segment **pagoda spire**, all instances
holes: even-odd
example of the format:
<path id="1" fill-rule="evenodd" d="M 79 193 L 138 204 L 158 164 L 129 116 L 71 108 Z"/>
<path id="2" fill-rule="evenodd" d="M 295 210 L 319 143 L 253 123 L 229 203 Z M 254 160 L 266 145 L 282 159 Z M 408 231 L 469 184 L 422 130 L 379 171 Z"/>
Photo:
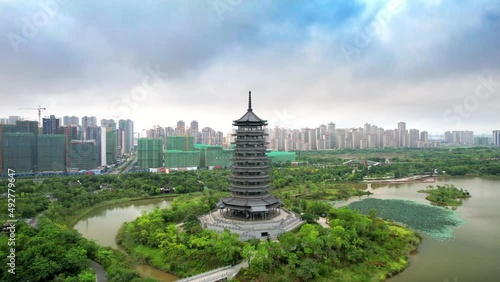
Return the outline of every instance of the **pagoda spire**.
<path id="1" fill-rule="evenodd" d="M 248 107 L 248 111 L 252 111 L 251 98 L 251 91 L 249 91 L 249 98 Z"/>

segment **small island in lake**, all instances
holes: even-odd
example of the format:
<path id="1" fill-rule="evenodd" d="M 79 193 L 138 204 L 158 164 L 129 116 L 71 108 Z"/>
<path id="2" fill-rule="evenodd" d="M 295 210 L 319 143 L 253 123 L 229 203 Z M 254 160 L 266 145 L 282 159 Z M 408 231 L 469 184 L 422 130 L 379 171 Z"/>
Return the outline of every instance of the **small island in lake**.
<path id="1" fill-rule="evenodd" d="M 420 190 L 417 192 L 426 193 L 429 195 L 425 198 L 432 203 L 441 206 L 458 206 L 462 205 L 462 199 L 465 199 L 471 197 L 469 192 L 466 190 L 456 188 L 454 185 L 444 184 L 446 185 L 436 185 L 436 189 L 431 185 L 427 186 L 427 190 Z"/>

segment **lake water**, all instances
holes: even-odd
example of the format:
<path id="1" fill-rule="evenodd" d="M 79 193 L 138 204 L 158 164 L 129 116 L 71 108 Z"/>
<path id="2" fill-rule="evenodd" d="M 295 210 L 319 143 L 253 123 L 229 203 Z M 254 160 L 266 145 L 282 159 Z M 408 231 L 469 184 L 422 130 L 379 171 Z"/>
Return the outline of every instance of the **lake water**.
<path id="1" fill-rule="evenodd" d="M 74 228 L 85 237 L 96 241 L 99 245 L 112 247 L 118 250 L 115 239 L 119 229 L 124 222 L 130 222 L 139 216 L 144 212 L 153 211 L 156 207 L 165 208 L 170 206 L 171 199 L 157 199 L 141 200 L 99 208 L 93 210 L 78 221 Z M 152 277 L 162 281 L 170 282 L 179 279 L 178 277 L 151 267 L 147 265 L 137 265 L 137 271 L 144 277 Z"/>
<path id="2" fill-rule="evenodd" d="M 419 247 L 417 253 L 411 257 L 410 266 L 401 273 L 388 280 L 392 282 L 419 282 L 423 281 L 450 282 L 481 281 L 500 281 L 500 178 L 473 177 L 438 178 L 435 183 L 424 183 L 392 184 L 371 190 L 374 194 L 369 197 L 381 199 L 404 199 L 429 204 L 425 198 L 426 194 L 416 192 L 430 185 L 454 184 L 458 188 L 467 189 L 471 194 L 471 198 L 464 200 L 463 205 L 458 207 L 456 211 L 466 223 L 453 229 L 454 237 L 448 240 L 440 241 L 424 234 L 422 243 Z M 343 205 L 366 197 L 361 197 L 342 203 Z"/>

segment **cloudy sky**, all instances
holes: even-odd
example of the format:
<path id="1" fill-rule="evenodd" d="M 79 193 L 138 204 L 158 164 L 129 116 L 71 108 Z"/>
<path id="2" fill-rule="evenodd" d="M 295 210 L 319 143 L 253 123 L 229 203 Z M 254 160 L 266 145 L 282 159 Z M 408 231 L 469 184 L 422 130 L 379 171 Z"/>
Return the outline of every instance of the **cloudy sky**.
<path id="1" fill-rule="evenodd" d="M 42 115 L 93 115 L 99 119 L 108 118 L 132 119 L 138 132 L 153 125 L 172 126 L 179 120 L 198 120 L 201 127 L 209 126 L 222 131 L 230 130 L 232 121 L 246 112 L 248 91 L 252 91 L 254 111 L 273 126 L 293 128 L 316 127 L 323 123 L 336 122 L 337 128 L 360 127 L 366 122 L 390 129 L 397 128 L 397 121 L 406 121 L 408 127 L 440 134 L 446 130 L 473 130 L 477 133 L 487 133 L 500 128 L 500 2 L 494 0 L 436 1 L 382 0 L 333 1 L 327 0 L 293 1 L 207 0 L 150 1 L 94 0 L 79 1 L 61 0 L 0 0 L 0 118 L 18 114 L 26 119 L 37 119 L 37 112 L 18 110 L 23 107 L 47 107 Z"/>

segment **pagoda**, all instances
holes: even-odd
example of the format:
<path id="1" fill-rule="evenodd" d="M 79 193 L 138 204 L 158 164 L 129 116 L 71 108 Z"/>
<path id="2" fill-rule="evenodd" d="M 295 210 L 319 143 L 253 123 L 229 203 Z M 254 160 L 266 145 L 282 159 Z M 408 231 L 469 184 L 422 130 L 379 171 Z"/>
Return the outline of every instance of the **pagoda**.
<path id="1" fill-rule="evenodd" d="M 270 213 L 275 214 L 279 211 L 284 202 L 269 193 L 270 189 L 269 161 L 266 155 L 266 146 L 268 143 L 265 138 L 268 134 L 263 131 L 268 122 L 260 118 L 252 111 L 251 91 L 249 93 L 248 108 L 246 113 L 239 119 L 233 121 L 233 125 L 237 127 L 235 134 L 235 140 L 233 143 L 235 146 L 230 185 L 231 196 L 223 198 L 216 204 L 222 213 L 224 210 L 231 218 L 249 220 L 264 220 L 268 219 Z"/>

